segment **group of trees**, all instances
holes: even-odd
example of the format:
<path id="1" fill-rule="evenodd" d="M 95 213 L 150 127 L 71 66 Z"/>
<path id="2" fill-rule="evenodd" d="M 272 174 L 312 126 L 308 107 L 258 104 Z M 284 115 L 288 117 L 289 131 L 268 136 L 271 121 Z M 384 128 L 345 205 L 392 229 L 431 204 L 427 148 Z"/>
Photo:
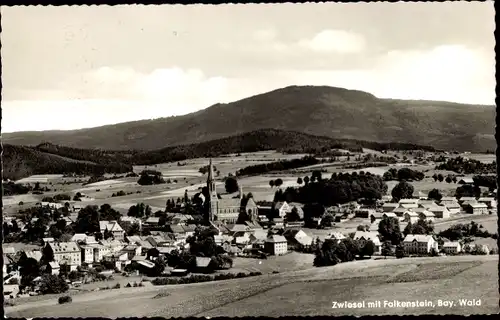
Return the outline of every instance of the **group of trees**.
<path id="1" fill-rule="evenodd" d="M 412 198 L 414 191 L 414 187 L 409 183 L 405 181 L 401 181 L 392 189 L 391 194 L 394 201 L 399 202 L 399 200 L 407 198 Z"/>
<path id="2" fill-rule="evenodd" d="M 200 173 L 203 174 L 203 175 L 208 173 L 209 169 L 209 165 L 208 165 L 201 167 L 199 170 Z M 214 173 L 218 171 L 217 170 L 216 166 L 213 166 L 213 171 Z"/>
<path id="3" fill-rule="evenodd" d="M 318 267 L 335 265 L 344 262 L 352 261 L 357 257 L 372 256 L 375 251 L 375 244 L 371 241 L 356 241 L 349 237 L 339 241 L 330 239 L 326 239 L 323 243 L 318 244 L 315 251 L 314 266 Z"/>
<path id="4" fill-rule="evenodd" d="M 453 171 L 460 174 L 491 174 L 496 173 L 496 160 L 491 163 L 486 163 L 473 159 L 468 159 L 458 156 L 460 157 L 451 158 L 437 166 L 436 165 L 436 170 L 444 170 Z"/>
<path id="5" fill-rule="evenodd" d="M 314 165 L 320 163 L 321 161 L 311 156 L 306 156 L 300 159 L 284 160 L 262 164 L 248 166 L 237 171 L 236 174 L 237 176 L 250 175 L 264 174 L 273 171 L 281 171 L 294 169 Z"/>
<path id="6" fill-rule="evenodd" d="M 472 221 L 468 224 L 456 224 L 445 230 L 441 231 L 438 235 L 441 237 L 447 238 L 451 241 L 462 240 L 463 238 L 476 237 L 488 237 L 497 238 L 499 234 L 492 234 L 485 230 L 484 230 L 482 225 L 478 225 L 476 222 Z"/>
<path id="7" fill-rule="evenodd" d="M 283 183 L 283 180 L 280 178 L 276 179 L 273 179 L 269 181 L 269 184 L 272 189 L 275 186 L 279 188 Z M 303 180 L 300 178 L 298 178 L 302 180 L 299 181 L 301 181 Z"/>
<path id="8" fill-rule="evenodd" d="M 131 206 L 128 211 L 127 216 L 139 218 L 146 217 L 150 217 L 152 214 L 152 210 L 150 206 L 143 203 L 138 203 L 138 204 Z"/>
<path id="9" fill-rule="evenodd" d="M 275 195 L 275 201 L 298 202 L 311 205 L 316 204 L 326 207 L 358 200 L 362 198 L 367 199 L 381 199 L 382 195 L 387 192 L 387 186 L 383 181 L 381 177 L 367 173 L 335 173 L 328 179 L 324 179 L 320 171 L 315 171 L 311 177 L 306 177 L 302 180 L 306 183 L 299 187 L 289 187 L 284 191 L 278 190 Z M 303 212 L 306 216 L 306 205 Z"/>
<path id="10" fill-rule="evenodd" d="M 403 181 L 403 180 L 408 181 L 420 181 L 424 179 L 425 175 L 423 172 L 418 171 L 407 168 L 402 168 L 398 170 L 396 168 L 392 168 L 390 169 L 384 173 L 383 177 L 384 181 L 396 180 Z"/>
<path id="11" fill-rule="evenodd" d="M 162 173 L 154 170 L 143 170 L 140 174 L 140 176 L 137 182 L 140 185 L 147 185 L 162 184 L 166 182 L 163 178 Z"/>
<path id="12" fill-rule="evenodd" d="M 437 181 L 441 182 L 445 181 L 447 183 L 456 183 L 457 181 L 457 180 L 456 176 L 449 175 L 448 174 L 446 178 L 440 173 L 441 174 L 437 174 L 435 173 L 432 177 L 436 183 Z"/>
<path id="13" fill-rule="evenodd" d="M 32 190 L 32 188 L 23 184 L 11 182 L 4 182 L 2 183 L 3 193 L 4 196 L 8 196 L 26 194 Z"/>

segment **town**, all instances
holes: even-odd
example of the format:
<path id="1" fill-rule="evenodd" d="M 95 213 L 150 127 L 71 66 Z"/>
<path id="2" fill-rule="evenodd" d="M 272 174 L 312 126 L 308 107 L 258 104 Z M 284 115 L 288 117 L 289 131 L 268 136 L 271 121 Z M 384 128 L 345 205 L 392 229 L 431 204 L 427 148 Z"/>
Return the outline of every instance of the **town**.
<path id="1" fill-rule="evenodd" d="M 282 273 L 278 262 L 291 263 L 286 259 L 303 259 L 317 267 L 364 259 L 396 259 L 428 256 L 437 258 L 452 255 L 485 255 L 498 253 L 495 243 L 499 234 L 484 228 L 480 221 L 496 223 L 496 181 L 492 175 L 449 175 L 445 178 L 441 173 L 428 176 L 415 169 L 420 163 L 430 167 L 429 160 L 439 158 L 435 168 L 476 162 L 464 156 L 437 154 L 410 151 L 405 153 L 403 165 L 390 167 L 383 175 L 371 174 L 369 168 L 324 176 L 330 166 L 340 164 L 323 160 L 322 167 L 313 164 L 311 174 L 297 178 L 293 188 L 290 174 L 269 181 L 267 193 L 273 197 L 273 201 L 259 200 L 250 192 L 244 193 L 246 186 L 232 173 L 221 179 L 219 169 L 228 162 L 227 158 L 209 159 L 195 159 L 193 165 L 207 163 L 198 170 L 206 179 L 205 185 L 187 187 L 182 197 L 160 197 L 166 199 L 165 208 L 154 212 L 151 206 L 140 202 L 121 212 L 106 202 L 100 206 L 84 203 L 93 200 L 81 192 L 37 196 L 43 200 L 31 206 L 24 203 L 14 204 L 18 212 L 4 218 L 4 297 L 7 301 L 22 301 L 23 297 L 58 293 L 62 302 L 72 297 L 60 294 L 99 290 L 222 280 L 260 275 L 267 270 L 258 267 L 272 262 L 276 267 L 268 273 Z M 447 185 L 450 195 L 443 195 L 434 187 L 426 194 L 415 191 L 411 181 L 418 183 L 425 180 L 438 185 Z M 130 180 L 163 175 L 149 166 L 136 174 L 128 174 Z M 276 157 L 279 153 L 260 153 L 235 155 L 248 163 L 269 155 Z M 354 162 L 363 163 L 365 155 L 346 152 L 339 161 L 343 166 L 354 157 Z M 27 184 L 33 194 L 54 184 L 35 182 L 32 188 L 33 177 Z M 308 193 L 310 189 L 321 194 L 331 186 L 336 187 L 322 199 Z M 113 186 L 109 179 L 84 186 Z M 350 198 L 337 194 L 340 188 L 347 188 Z M 120 197 L 114 191 L 108 199 L 112 202 Z M 354 196 L 351 191 L 354 182 L 360 188 Z M 392 193 L 386 194 L 387 184 L 393 182 Z M 242 268 L 256 261 L 257 268 Z M 219 185 L 222 180 L 225 190 L 217 190 Z M 158 183 L 155 187 L 164 188 L 166 183 Z M 481 239 L 490 239 L 490 247 Z M 284 178 L 289 187 L 282 188 Z M 20 183 L 7 182 L 20 188 Z M 247 186 L 259 194 L 258 188 Z"/>

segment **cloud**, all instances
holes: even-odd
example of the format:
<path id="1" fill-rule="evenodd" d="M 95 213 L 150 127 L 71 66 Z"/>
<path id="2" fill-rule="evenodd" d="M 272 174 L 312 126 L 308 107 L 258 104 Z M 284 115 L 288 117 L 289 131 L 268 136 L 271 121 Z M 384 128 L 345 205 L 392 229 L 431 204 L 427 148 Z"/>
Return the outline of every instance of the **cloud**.
<path id="1" fill-rule="evenodd" d="M 254 32 L 252 36 L 254 40 L 261 42 L 268 42 L 276 39 L 278 34 L 277 30 L 273 28 L 268 28 L 266 29 L 260 29 Z"/>
<path id="2" fill-rule="evenodd" d="M 315 35 L 312 39 L 304 39 L 299 42 L 300 47 L 301 46 L 317 52 L 332 52 L 341 54 L 356 53 L 362 52 L 365 48 L 366 45 L 364 37 L 358 34 L 342 30 L 323 30 Z"/>

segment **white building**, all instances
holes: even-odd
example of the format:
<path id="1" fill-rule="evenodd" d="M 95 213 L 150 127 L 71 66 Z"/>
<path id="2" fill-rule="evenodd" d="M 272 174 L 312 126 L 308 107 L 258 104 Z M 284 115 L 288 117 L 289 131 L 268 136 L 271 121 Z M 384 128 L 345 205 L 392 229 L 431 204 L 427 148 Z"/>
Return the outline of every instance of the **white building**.
<path id="1" fill-rule="evenodd" d="M 428 235 L 414 235 L 408 234 L 403 241 L 403 245 L 406 253 L 412 254 L 418 253 L 422 254 L 430 252 L 433 247 L 437 252 L 438 248 L 438 244 L 432 236 Z"/>
<path id="2" fill-rule="evenodd" d="M 460 243 L 457 241 L 453 241 L 455 242 L 445 242 L 442 247 L 442 249 L 441 251 L 446 253 L 447 254 L 456 254 L 460 252 L 462 248 Z"/>
<path id="3" fill-rule="evenodd" d="M 354 236 L 354 240 L 358 241 L 363 246 L 366 242 L 371 241 L 374 243 L 375 247 L 375 253 L 380 254 L 381 250 L 381 242 L 379 238 L 379 234 L 378 231 L 356 231 L 355 235 Z"/>
<path id="4" fill-rule="evenodd" d="M 288 249 L 287 245 L 287 241 L 285 237 L 278 235 L 272 235 L 266 239 L 264 246 L 265 250 L 272 255 L 282 255 L 287 253 Z"/>
<path id="5" fill-rule="evenodd" d="M 48 244 L 52 248 L 54 255 L 54 261 L 61 265 L 66 264 L 70 266 L 70 270 L 76 270 L 76 266 L 81 266 L 81 250 L 78 245 L 74 242 L 53 242 Z"/>

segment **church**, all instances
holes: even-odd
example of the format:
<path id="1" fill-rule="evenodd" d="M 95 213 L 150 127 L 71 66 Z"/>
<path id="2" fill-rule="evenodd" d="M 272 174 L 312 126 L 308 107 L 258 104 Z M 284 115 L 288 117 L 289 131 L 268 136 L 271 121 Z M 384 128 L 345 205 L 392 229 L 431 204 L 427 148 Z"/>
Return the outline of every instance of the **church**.
<path id="1" fill-rule="evenodd" d="M 244 201 L 243 196 L 242 187 L 239 188 L 239 198 L 219 198 L 216 191 L 216 186 L 215 182 L 212 161 L 210 158 L 207 182 L 207 186 L 209 194 L 209 221 L 221 221 L 226 223 L 235 224 L 241 212 L 246 212 L 251 221 L 255 221 L 258 215 L 256 202 L 251 198 L 247 201 Z"/>

